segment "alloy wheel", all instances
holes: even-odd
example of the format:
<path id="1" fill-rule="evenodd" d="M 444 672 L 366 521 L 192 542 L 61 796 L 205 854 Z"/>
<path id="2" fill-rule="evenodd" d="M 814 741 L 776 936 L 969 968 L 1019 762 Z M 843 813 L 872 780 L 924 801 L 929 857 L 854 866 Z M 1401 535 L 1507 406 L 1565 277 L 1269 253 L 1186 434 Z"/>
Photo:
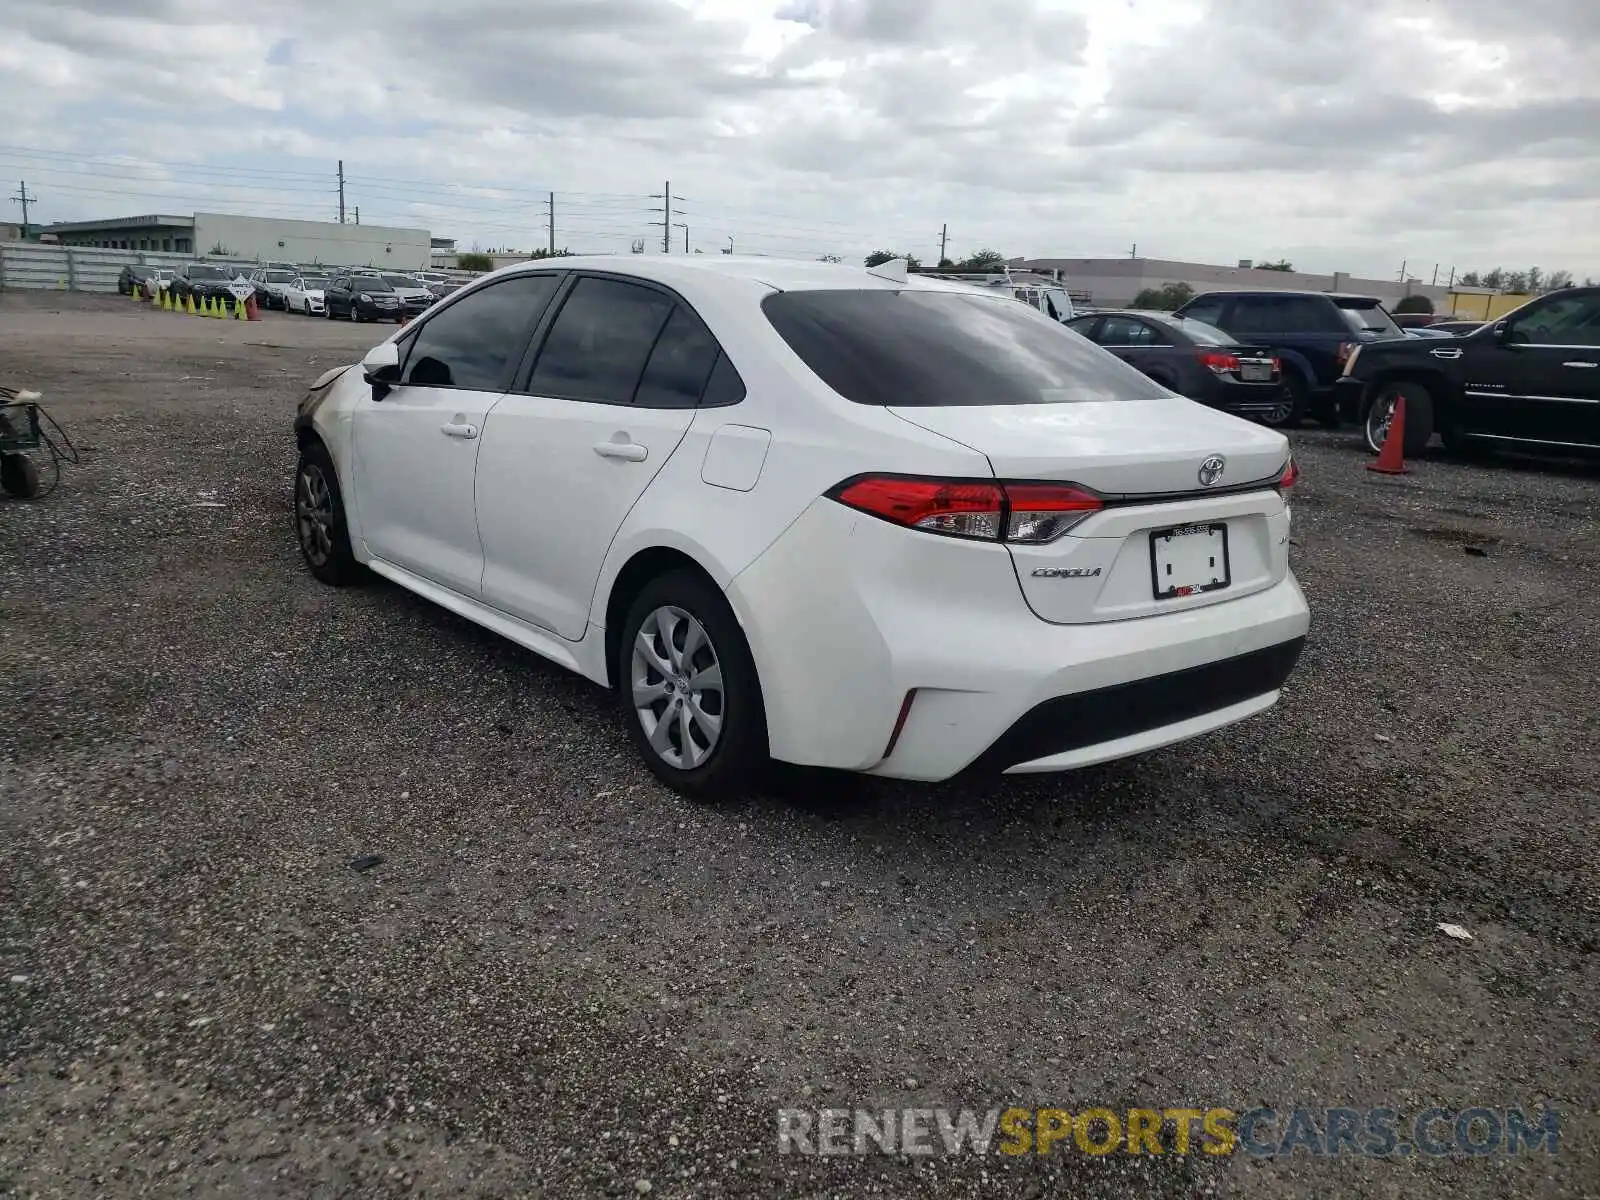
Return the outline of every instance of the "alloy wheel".
<path id="1" fill-rule="evenodd" d="M 726 717 L 726 694 L 718 655 L 704 626 L 695 616 L 680 608 L 664 605 L 645 616 L 632 647 L 630 679 L 633 705 L 650 747 L 668 766 L 689 771 L 704 764 L 716 749 Z"/>
<path id="2" fill-rule="evenodd" d="M 332 555 L 334 515 L 331 490 L 320 466 L 314 462 L 302 465 L 296 487 L 296 510 L 299 539 L 304 553 L 314 566 L 324 566 Z"/>
<path id="3" fill-rule="evenodd" d="M 1370 450 L 1375 453 L 1380 452 L 1387 438 L 1397 404 L 1398 393 L 1391 390 L 1380 394 L 1374 401 L 1367 414 L 1365 425 L 1366 440 Z"/>

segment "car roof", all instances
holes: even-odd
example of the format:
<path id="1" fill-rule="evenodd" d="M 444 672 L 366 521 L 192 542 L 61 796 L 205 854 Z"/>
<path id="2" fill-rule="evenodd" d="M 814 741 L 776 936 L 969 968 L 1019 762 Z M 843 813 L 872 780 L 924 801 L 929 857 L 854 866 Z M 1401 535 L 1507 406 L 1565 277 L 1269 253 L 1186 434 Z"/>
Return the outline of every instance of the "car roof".
<path id="1" fill-rule="evenodd" d="M 844 289 L 918 290 L 993 294 L 997 290 L 912 274 L 904 282 L 883 278 L 863 267 L 813 261 L 747 256 L 662 255 L 573 256 L 535 260 L 499 268 L 494 275 L 546 270 L 582 270 L 622 274 L 670 286 L 681 283 L 703 286 L 717 278 L 761 283 L 780 291 Z"/>
<path id="2" fill-rule="evenodd" d="M 1289 297 L 1314 297 L 1325 298 L 1335 301 L 1346 300 L 1374 304 L 1382 303 L 1381 298 L 1369 295 L 1349 293 L 1259 288 L 1238 288 L 1236 289 L 1214 289 L 1199 293 L 1193 299 L 1197 299 L 1206 296 L 1226 296 L 1259 295 Z"/>

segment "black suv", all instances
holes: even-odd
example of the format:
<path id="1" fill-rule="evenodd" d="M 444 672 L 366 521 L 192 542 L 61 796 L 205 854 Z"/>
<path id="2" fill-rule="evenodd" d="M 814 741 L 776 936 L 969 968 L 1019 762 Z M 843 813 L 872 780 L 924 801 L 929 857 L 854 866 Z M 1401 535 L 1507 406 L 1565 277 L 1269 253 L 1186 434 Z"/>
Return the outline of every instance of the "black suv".
<path id="1" fill-rule="evenodd" d="M 1223 291 L 1202 293 L 1178 309 L 1175 314 L 1221 328 L 1241 342 L 1268 347 L 1281 360 L 1284 383 L 1293 402 L 1281 420 L 1268 423 L 1295 426 L 1308 415 L 1333 428 L 1340 422 L 1333 392 L 1347 357 L 1358 345 L 1385 338 L 1405 337 L 1377 297 L 1295 291 Z"/>
<path id="2" fill-rule="evenodd" d="M 1360 421 L 1369 451 L 1377 452 L 1386 438 L 1397 398 L 1405 397 L 1404 451 L 1409 454 L 1421 453 L 1436 429 L 1452 449 L 1482 443 L 1561 451 L 1600 449 L 1600 288 L 1568 288 L 1542 296 L 1472 333 L 1446 338 L 1364 344 L 1350 357 L 1338 387 L 1341 412 Z"/>
<path id="3" fill-rule="evenodd" d="M 185 263 L 178 267 L 169 289 L 174 301 L 182 301 L 192 296 L 197 303 L 209 296 L 214 299 L 229 295 L 228 288 L 234 277 L 234 272 L 218 265 L 205 263 Z"/>
<path id="4" fill-rule="evenodd" d="M 140 264 L 130 264 L 122 267 L 117 280 L 117 290 L 120 295 L 130 296 L 154 275 L 156 269 Z"/>
<path id="5" fill-rule="evenodd" d="M 391 285 L 378 275 L 342 275 L 332 280 L 324 289 L 324 311 L 328 320 L 347 318 L 353 322 L 384 320 L 404 321 L 409 314 Z"/>

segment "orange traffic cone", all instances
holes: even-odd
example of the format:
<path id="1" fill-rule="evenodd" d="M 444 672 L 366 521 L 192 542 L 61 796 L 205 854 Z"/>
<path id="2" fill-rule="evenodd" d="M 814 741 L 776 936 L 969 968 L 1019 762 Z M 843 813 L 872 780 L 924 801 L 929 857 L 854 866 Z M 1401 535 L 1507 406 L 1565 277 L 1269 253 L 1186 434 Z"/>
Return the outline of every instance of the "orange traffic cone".
<path id="1" fill-rule="evenodd" d="M 1403 458 L 1405 401 L 1402 394 L 1396 398 L 1395 405 L 1385 440 L 1376 461 L 1368 464 L 1367 469 L 1374 472 L 1395 475 L 1408 473 L 1408 469 L 1404 464 Z"/>
<path id="2" fill-rule="evenodd" d="M 244 302 L 245 318 L 249 321 L 260 321 L 261 319 L 255 292 L 253 290 L 246 298 Z"/>

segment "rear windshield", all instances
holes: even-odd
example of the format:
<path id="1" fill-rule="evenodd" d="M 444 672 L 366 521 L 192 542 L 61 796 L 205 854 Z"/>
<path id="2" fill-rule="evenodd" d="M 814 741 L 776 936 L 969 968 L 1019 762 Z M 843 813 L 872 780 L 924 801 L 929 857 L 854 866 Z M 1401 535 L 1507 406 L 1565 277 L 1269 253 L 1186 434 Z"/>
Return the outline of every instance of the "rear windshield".
<path id="1" fill-rule="evenodd" d="M 1402 332 L 1386 311 L 1377 303 L 1342 299 L 1336 299 L 1341 314 L 1354 331 L 1402 336 Z"/>
<path id="2" fill-rule="evenodd" d="M 776 331 L 812 372 L 850 402 L 876 406 L 927 407 L 966 405 L 1011 405 L 1149 399 L 1159 394 L 1147 377 L 1057 322 L 1008 297 L 909 290 L 798 290 L 772 294 L 763 301 L 763 310 Z"/>
<path id="3" fill-rule="evenodd" d="M 1166 324 L 1176 331 L 1192 339 L 1194 343 L 1202 345 L 1235 345 L 1238 339 L 1211 324 L 1195 319 L 1162 314 L 1152 319 L 1157 324 Z"/>

